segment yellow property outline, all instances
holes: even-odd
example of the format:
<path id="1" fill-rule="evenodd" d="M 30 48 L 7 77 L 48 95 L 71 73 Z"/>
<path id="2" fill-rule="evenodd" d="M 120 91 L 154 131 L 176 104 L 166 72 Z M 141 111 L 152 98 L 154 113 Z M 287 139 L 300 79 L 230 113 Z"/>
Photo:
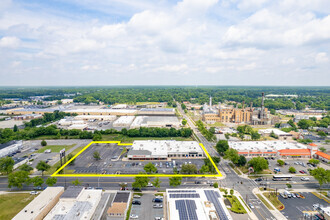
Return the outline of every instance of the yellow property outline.
<path id="1" fill-rule="evenodd" d="M 134 144 L 132 143 L 121 143 L 121 141 L 92 141 L 73 157 L 69 160 L 55 172 L 50 176 L 55 177 L 222 177 L 222 175 L 217 167 L 209 154 L 205 148 L 202 143 L 199 143 L 207 157 L 208 157 L 212 164 L 215 168 L 218 174 L 59 174 L 59 172 L 65 168 L 69 163 L 77 157 L 89 147 L 93 144 L 116 144 L 119 146 L 126 146 Z"/>

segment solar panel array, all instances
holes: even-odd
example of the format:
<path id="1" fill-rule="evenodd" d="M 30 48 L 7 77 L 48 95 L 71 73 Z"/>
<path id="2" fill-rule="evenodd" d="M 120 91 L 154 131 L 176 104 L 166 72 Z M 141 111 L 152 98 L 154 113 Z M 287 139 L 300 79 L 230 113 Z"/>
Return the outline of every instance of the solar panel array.
<path id="1" fill-rule="evenodd" d="M 168 193 L 196 193 L 196 190 L 168 190 Z"/>
<path id="2" fill-rule="evenodd" d="M 197 193 L 183 193 L 179 194 L 170 194 L 170 198 L 200 198 L 200 195 Z"/>
<path id="3" fill-rule="evenodd" d="M 204 192 L 208 200 L 213 203 L 217 212 L 217 213 L 221 220 L 229 220 L 225 212 L 220 203 L 218 198 L 220 198 L 220 194 L 218 192 L 211 190 L 204 190 Z"/>
<path id="4" fill-rule="evenodd" d="M 176 207 L 177 211 L 178 209 L 179 215 L 179 219 L 182 220 L 198 220 L 198 218 L 196 212 L 196 208 L 197 210 L 196 204 L 194 200 L 177 200 L 175 201 Z"/>

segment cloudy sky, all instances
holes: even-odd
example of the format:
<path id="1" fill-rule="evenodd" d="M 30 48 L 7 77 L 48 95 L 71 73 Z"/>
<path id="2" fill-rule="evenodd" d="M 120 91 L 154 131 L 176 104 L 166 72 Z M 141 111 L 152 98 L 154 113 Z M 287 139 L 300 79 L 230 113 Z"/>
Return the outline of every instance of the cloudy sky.
<path id="1" fill-rule="evenodd" d="M 166 0 L 37 0 L 0 0 L 0 85 L 137 85 L 314 85 L 330 85 L 330 7 L 329 0 L 185 0 L 180 1 Z"/>

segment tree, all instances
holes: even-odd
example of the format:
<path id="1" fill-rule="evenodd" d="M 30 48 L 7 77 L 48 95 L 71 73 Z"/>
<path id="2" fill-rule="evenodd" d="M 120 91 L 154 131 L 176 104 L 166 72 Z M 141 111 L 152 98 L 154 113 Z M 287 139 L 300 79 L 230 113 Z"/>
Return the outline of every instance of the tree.
<path id="1" fill-rule="evenodd" d="M 58 105 L 62 105 L 63 104 L 61 100 L 58 100 L 57 103 Z"/>
<path id="2" fill-rule="evenodd" d="M 12 173 L 8 175 L 8 186 L 9 188 L 14 187 L 16 187 L 20 189 L 23 187 L 23 184 L 29 184 L 29 179 L 30 181 L 29 174 L 29 173 L 25 171 L 19 171 Z"/>
<path id="3" fill-rule="evenodd" d="M 286 163 L 284 161 L 279 159 L 278 161 L 277 159 L 277 162 L 279 166 L 282 166 Z"/>
<path id="4" fill-rule="evenodd" d="M 96 160 L 100 160 L 101 159 L 100 155 L 98 151 L 94 151 L 93 156 L 94 159 Z"/>
<path id="5" fill-rule="evenodd" d="M 322 137 L 326 137 L 328 135 L 323 131 L 318 131 L 318 133 L 317 134 Z"/>
<path id="6" fill-rule="evenodd" d="M 312 126 L 312 121 L 311 120 L 303 119 L 298 122 L 298 126 L 302 129 L 307 129 Z"/>
<path id="7" fill-rule="evenodd" d="M 255 157 L 251 159 L 248 163 L 249 165 L 253 167 L 255 172 L 260 172 L 265 169 L 268 169 L 268 163 L 266 159 L 262 157 Z"/>
<path id="8" fill-rule="evenodd" d="M 156 173 L 157 171 L 157 169 L 154 164 L 150 163 L 149 163 L 145 165 L 144 168 L 145 172 L 149 174 Z"/>
<path id="9" fill-rule="evenodd" d="M 50 177 L 46 179 L 46 183 L 48 186 L 52 186 L 56 184 L 57 182 L 57 178 L 53 177 Z"/>
<path id="10" fill-rule="evenodd" d="M 233 196 L 234 192 L 234 190 L 232 189 L 230 189 L 230 195 Z"/>
<path id="11" fill-rule="evenodd" d="M 119 184 L 121 188 L 121 190 L 125 190 L 127 186 L 127 183 L 121 183 Z"/>
<path id="12" fill-rule="evenodd" d="M 44 140 L 42 140 L 41 143 L 42 146 L 47 146 L 47 142 Z"/>
<path id="13" fill-rule="evenodd" d="M 29 172 L 34 169 L 30 166 L 26 164 L 23 164 L 23 165 L 19 167 L 19 171 L 20 170 Z"/>
<path id="14" fill-rule="evenodd" d="M 320 147 L 319 150 L 322 152 L 326 152 L 326 149 L 324 147 Z"/>
<path id="15" fill-rule="evenodd" d="M 204 173 L 209 173 L 209 166 L 208 166 L 204 164 L 204 166 L 203 164 L 200 170 L 200 173 L 206 174 Z"/>
<path id="16" fill-rule="evenodd" d="M 330 181 L 330 170 L 326 170 L 323 168 L 319 167 L 315 169 L 310 171 L 311 175 L 319 182 L 320 186 L 320 187 L 325 183 L 329 183 Z"/>
<path id="17" fill-rule="evenodd" d="M 170 186 L 176 187 L 177 186 L 181 185 L 182 179 L 182 177 L 174 177 L 176 176 L 169 178 L 169 182 Z"/>
<path id="18" fill-rule="evenodd" d="M 181 173 L 186 174 L 196 174 L 197 172 L 197 168 L 195 164 L 183 164 L 181 169 Z"/>
<path id="19" fill-rule="evenodd" d="M 13 128 L 13 131 L 16 132 L 19 130 L 17 125 L 15 124 Z"/>
<path id="20" fill-rule="evenodd" d="M 225 152 L 224 159 L 229 159 L 233 164 L 237 164 L 239 159 L 238 151 L 232 148 L 230 148 Z"/>
<path id="21" fill-rule="evenodd" d="M 43 176 L 43 172 L 48 170 L 48 168 L 49 170 L 51 166 L 49 165 L 44 161 L 39 161 L 39 162 L 36 167 L 38 171 L 41 171 L 42 172 L 42 176 Z"/>
<path id="22" fill-rule="evenodd" d="M 214 188 L 218 188 L 218 183 L 216 181 L 213 185 Z"/>
<path id="23" fill-rule="evenodd" d="M 160 185 L 162 181 L 160 181 L 159 177 L 156 177 L 152 183 L 154 187 L 159 188 L 160 188 Z"/>
<path id="24" fill-rule="evenodd" d="M 296 173 L 296 169 L 295 168 L 291 166 L 291 168 L 290 166 L 288 171 L 291 173 Z"/>
<path id="25" fill-rule="evenodd" d="M 245 166 L 247 162 L 246 157 L 242 155 L 240 155 L 238 161 L 237 165 L 240 166 Z"/>
<path id="26" fill-rule="evenodd" d="M 93 141 L 101 141 L 102 139 L 102 135 L 100 134 L 94 134 L 93 137 Z"/>
<path id="27" fill-rule="evenodd" d="M 259 140 L 261 136 L 257 131 L 253 131 L 251 134 L 251 139 L 254 140 Z"/>
<path id="28" fill-rule="evenodd" d="M 146 187 L 148 184 L 150 180 L 148 177 L 145 177 L 137 176 L 133 179 L 136 180 L 132 183 L 132 187 L 135 188 L 139 188 L 141 191 L 141 188 Z M 141 173 L 141 172 L 138 174 L 144 174 L 146 173 Z"/>
<path id="29" fill-rule="evenodd" d="M 30 182 L 36 187 L 41 186 L 44 182 L 43 178 L 39 177 L 40 176 L 36 176 L 32 178 L 31 177 Z"/>
<path id="30" fill-rule="evenodd" d="M 67 157 L 68 161 L 72 159 L 74 156 L 74 155 L 70 153 L 70 155 L 69 153 Z M 74 159 L 68 164 L 70 165 L 74 165 L 75 163 L 75 159 Z"/>
<path id="31" fill-rule="evenodd" d="M 187 124 L 187 120 L 186 119 L 182 119 L 182 125 L 186 126 L 185 125 Z"/>
<path id="32" fill-rule="evenodd" d="M 311 159 L 310 158 L 309 163 L 316 165 L 317 165 L 321 162 L 319 160 L 315 159 Z"/>
<path id="33" fill-rule="evenodd" d="M 71 182 L 71 183 L 76 186 L 81 185 L 82 184 L 82 180 L 81 182 L 78 178 L 74 180 Z"/>
<path id="34" fill-rule="evenodd" d="M 220 155 L 224 155 L 224 152 L 228 150 L 229 148 L 228 141 L 226 140 L 219 140 L 215 147 L 217 151 Z"/>
<path id="35" fill-rule="evenodd" d="M 210 127 L 209 130 L 210 133 L 214 134 L 215 132 L 215 128 L 214 127 Z"/>
<path id="36" fill-rule="evenodd" d="M 13 169 L 15 162 L 11 157 L 2 157 L 4 158 L 0 158 L 0 172 L 2 173 L 6 173 L 7 175 L 13 171 Z"/>
<path id="37" fill-rule="evenodd" d="M 184 111 L 186 109 L 186 105 L 183 103 L 182 102 L 181 107 Z"/>

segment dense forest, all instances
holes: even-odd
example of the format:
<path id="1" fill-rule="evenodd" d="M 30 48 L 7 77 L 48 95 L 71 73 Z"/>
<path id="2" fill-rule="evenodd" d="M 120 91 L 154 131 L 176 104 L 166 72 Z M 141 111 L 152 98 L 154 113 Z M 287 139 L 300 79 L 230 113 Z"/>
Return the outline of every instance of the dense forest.
<path id="1" fill-rule="evenodd" d="M 147 86 L 117 87 L 54 87 L 24 88 L 4 87 L 0 88 L 0 101 L 9 98 L 14 98 L 27 99 L 31 96 L 49 95 L 45 100 L 54 100 L 66 98 L 67 94 L 71 94 L 75 102 L 94 103 L 102 102 L 110 105 L 116 103 L 129 103 L 134 104 L 138 102 L 168 102 L 171 106 L 174 100 L 181 102 L 185 101 L 202 104 L 208 101 L 211 95 L 214 103 L 229 101 L 240 102 L 244 101 L 247 103 L 253 102 L 254 106 L 261 106 L 261 93 L 270 94 L 283 94 L 298 95 L 298 98 L 289 98 L 283 97 L 266 99 L 265 106 L 271 109 L 303 109 L 308 106 L 318 109 L 330 110 L 330 87 L 236 87 L 232 86 L 212 87 L 201 86 L 195 87 L 183 86 L 159 86 L 157 87 Z"/>

